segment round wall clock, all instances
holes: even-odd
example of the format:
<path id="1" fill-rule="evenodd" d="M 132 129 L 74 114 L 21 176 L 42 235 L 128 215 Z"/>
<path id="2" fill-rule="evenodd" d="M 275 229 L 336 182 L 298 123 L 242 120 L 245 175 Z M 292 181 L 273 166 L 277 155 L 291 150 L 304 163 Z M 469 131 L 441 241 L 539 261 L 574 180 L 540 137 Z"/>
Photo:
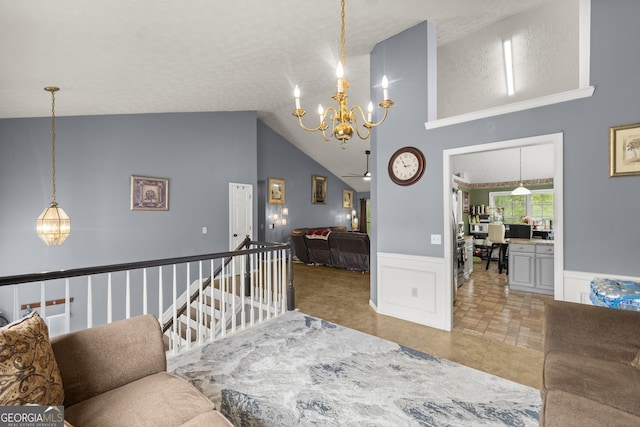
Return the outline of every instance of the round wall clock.
<path id="1" fill-rule="evenodd" d="M 397 150 L 391 157 L 388 166 L 388 172 L 391 179 L 394 183 L 405 186 L 413 184 L 421 178 L 426 168 L 426 162 L 424 154 L 418 149 L 414 147 L 404 147 Z"/>

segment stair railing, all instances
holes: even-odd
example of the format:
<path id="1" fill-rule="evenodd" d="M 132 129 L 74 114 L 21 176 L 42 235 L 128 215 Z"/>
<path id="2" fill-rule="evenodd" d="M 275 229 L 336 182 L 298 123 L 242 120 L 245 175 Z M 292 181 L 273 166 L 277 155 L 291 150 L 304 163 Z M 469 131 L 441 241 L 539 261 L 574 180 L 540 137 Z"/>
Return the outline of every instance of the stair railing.
<path id="1" fill-rule="evenodd" d="M 26 312 L 20 307 L 36 308 L 42 318 L 57 322 L 48 326 L 52 335 L 74 331 L 150 312 L 160 318 L 169 307 L 175 307 L 171 321 L 161 325 L 171 337 L 169 345 L 173 353 L 191 348 L 191 339 L 175 340 L 185 331 L 188 339 L 191 330 L 187 303 L 176 304 L 179 294 L 187 294 L 189 302 L 201 307 L 205 298 L 215 301 L 209 311 L 198 310 L 198 325 L 203 324 L 205 317 L 209 319 L 207 336 L 198 328 L 198 342 L 203 343 L 251 326 L 295 308 L 291 244 L 250 241 L 247 237 L 235 251 L 56 271 L 0 277 L 0 288 L 3 297 L 0 306 L 4 316 L 14 321 Z M 187 317 L 187 330 L 181 331 L 175 320 Z M 191 292 L 191 285 L 197 283 L 198 292 Z M 236 264 L 241 266 L 240 274 L 235 274 Z M 244 289 L 237 289 L 238 282 Z M 74 313 L 71 317 L 72 301 Z"/>

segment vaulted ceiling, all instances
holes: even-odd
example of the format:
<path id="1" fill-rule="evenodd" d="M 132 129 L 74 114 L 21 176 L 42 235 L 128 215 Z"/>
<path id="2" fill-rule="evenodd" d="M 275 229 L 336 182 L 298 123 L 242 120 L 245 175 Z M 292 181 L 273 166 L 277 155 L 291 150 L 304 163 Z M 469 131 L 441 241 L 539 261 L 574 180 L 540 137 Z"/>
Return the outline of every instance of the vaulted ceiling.
<path id="1" fill-rule="evenodd" d="M 297 83 L 303 92 L 303 106 L 312 111 L 318 102 L 330 104 L 335 82 L 335 67 L 339 58 L 340 0 L 320 1 L 296 0 L 183 1 L 173 0 L 102 1 L 92 0 L 0 0 L 0 55 L 3 59 L 0 69 L 0 118 L 50 116 L 50 96 L 42 90 L 50 84 L 62 87 L 57 96 L 56 114 L 60 116 L 212 111 L 257 111 L 260 119 L 337 176 L 364 172 L 369 142 L 354 141 L 346 150 L 341 150 L 337 142 L 325 143 L 319 136 L 300 130 L 293 116 L 293 88 Z M 346 76 L 351 84 L 349 100 L 366 106 L 369 95 L 369 52 L 376 43 L 426 20 L 436 23 L 438 44 L 443 45 L 507 17 L 541 4 L 545 0 L 346 0 Z M 359 191 L 368 191 L 368 183 L 352 179 L 346 181 Z"/>

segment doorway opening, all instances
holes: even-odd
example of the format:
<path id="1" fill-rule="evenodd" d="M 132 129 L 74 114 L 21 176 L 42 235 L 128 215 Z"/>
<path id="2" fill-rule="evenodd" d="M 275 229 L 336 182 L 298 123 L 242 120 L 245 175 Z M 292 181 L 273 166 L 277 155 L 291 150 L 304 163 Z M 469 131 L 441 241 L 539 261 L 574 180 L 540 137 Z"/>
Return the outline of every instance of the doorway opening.
<path id="1" fill-rule="evenodd" d="M 564 295 L 563 272 L 564 265 L 563 248 L 563 148 L 563 133 L 556 133 L 525 138 L 509 140 L 463 147 L 454 149 L 444 150 L 443 155 L 443 192 L 444 218 L 450 218 L 453 207 L 451 196 L 452 171 L 452 159 L 456 156 L 475 153 L 497 152 L 504 150 L 522 147 L 529 147 L 545 145 L 551 145 L 553 161 L 554 199 L 554 240 L 555 252 L 553 265 L 554 288 L 553 297 L 561 301 Z M 444 227 L 445 249 L 445 265 L 451 266 L 455 263 L 453 257 L 455 253 L 456 237 L 453 227 L 446 223 Z M 455 269 L 450 267 L 449 271 L 446 291 L 450 296 L 450 316 L 449 320 L 451 328 L 453 328 L 453 305 L 454 299 Z"/>

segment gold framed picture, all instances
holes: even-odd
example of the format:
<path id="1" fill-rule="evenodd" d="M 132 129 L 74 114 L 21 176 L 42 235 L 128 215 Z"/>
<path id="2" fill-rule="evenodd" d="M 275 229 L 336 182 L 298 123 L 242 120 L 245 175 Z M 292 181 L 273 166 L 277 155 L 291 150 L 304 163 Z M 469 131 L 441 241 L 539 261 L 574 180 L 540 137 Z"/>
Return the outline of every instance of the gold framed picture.
<path id="1" fill-rule="evenodd" d="M 137 176 L 131 176 L 130 199 L 130 210 L 168 210 L 168 192 L 169 183 L 168 179 Z"/>
<path id="2" fill-rule="evenodd" d="M 280 178 L 270 177 L 268 180 L 268 203 L 275 205 L 285 205 L 286 193 L 285 180 Z"/>
<path id="3" fill-rule="evenodd" d="M 313 175 L 312 178 L 312 204 L 326 204 L 327 200 L 327 179 L 325 176 Z"/>
<path id="4" fill-rule="evenodd" d="M 345 189 L 343 189 L 343 202 L 342 207 L 345 209 L 352 209 L 353 207 L 353 191 Z"/>
<path id="5" fill-rule="evenodd" d="M 609 169 L 610 177 L 640 175 L 640 123 L 611 127 L 610 130 L 610 165 Z"/>

